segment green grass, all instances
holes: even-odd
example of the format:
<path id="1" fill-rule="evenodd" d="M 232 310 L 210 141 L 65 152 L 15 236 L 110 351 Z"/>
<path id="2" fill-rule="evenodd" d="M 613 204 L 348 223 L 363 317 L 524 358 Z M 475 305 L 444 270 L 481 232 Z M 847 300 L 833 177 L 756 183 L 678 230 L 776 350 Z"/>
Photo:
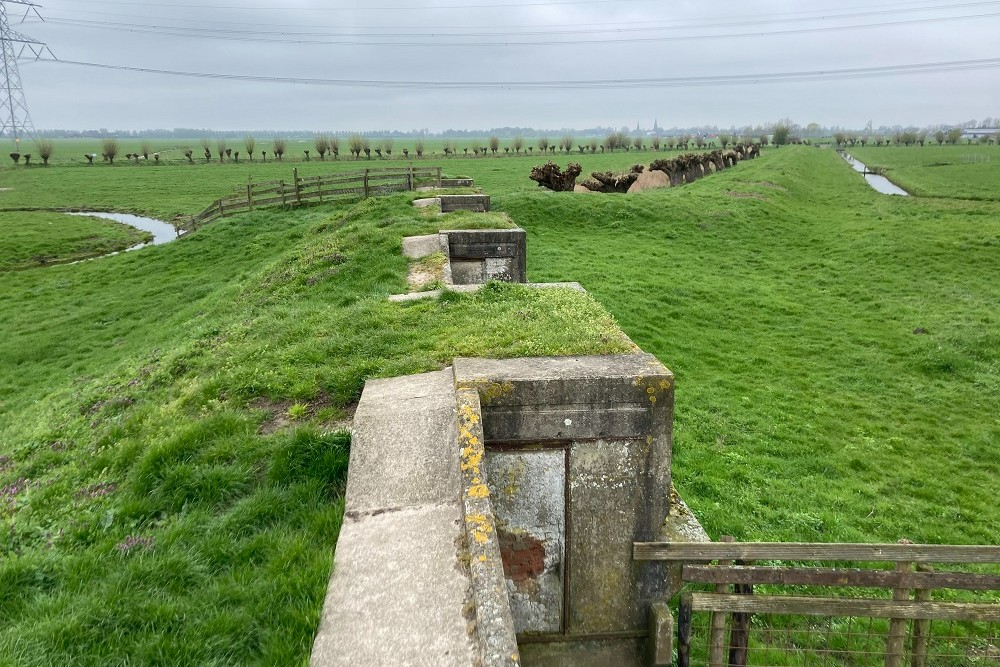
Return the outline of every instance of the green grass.
<path id="1" fill-rule="evenodd" d="M 0 272 L 78 260 L 117 252 L 152 239 L 152 235 L 126 225 L 96 218 L 45 212 L 0 212 Z"/>
<path id="2" fill-rule="evenodd" d="M 788 147 L 684 187 L 627 196 L 543 192 L 526 178 L 537 158 L 462 159 L 444 163 L 453 173 L 469 174 L 528 235 L 530 281 L 580 280 L 596 299 L 564 290 L 534 291 L 511 285 L 403 305 L 385 303 L 384 295 L 404 291 L 407 263 L 399 251 L 401 236 L 436 231 L 444 220 L 408 206 L 413 195 L 223 219 L 176 242 L 80 265 L 0 273 L 0 444 L 0 664 L 302 664 L 315 632 L 340 520 L 348 441 L 339 429 L 367 378 L 438 369 L 456 355 L 506 356 L 613 352 L 628 348 L 610 313 L 633 339 L 678 374 L 673 469 L 676 486 L 714 537 L 729 533 L 740 539 L 995 543 L 999 532 L 1000 428 L 1000 283 L 1000 202 L 886 197 L 871 190 L 833 151 Z M 228 182 L 291 169 L 268 165 L 60 167 L 5 171 L 1 206 L 94 206 L 158 213 L 191 212 L 222 193 Z M 623 169 L 653 153 L 585 156 L 584 170 Z M 465 227 L 486 220 L 472 215 L 447 223 Z M 329 162 L 304 164 L 303 170 L 329 171 Z"/>
<path id="3" fill-rule="evenodd" d="M 994 203 L 879 196 L 831 150 L 781 148 L 754 162 L 684 187 L 628 196 L 593 197 L 541 192 L 496 196 L 496 203 L 528 231 L 530 281 L 578 280 L 608 307 L 629 335 L 678 374 L 673 471 L 678 488 L 714 537 L 729 533 L 742 540 L 893 541 L 905 537 L 917 542 L 995 543 L 1000 532 L 1000 511 L 996 503 L 1000 438 L 1000 310 L 1000 206 Z"/>
<path id="4" fill-rule="evenodd" d="M 282 179 L 291 182 L 294 168 L 302 177 L 405 164 L 394 155 L 393 160 L 355 160 L 343 156 L 338 160 L 304 162 L 287 158 L 283 161 L 225 163 L 197 161 L 191 165 L 174 161 L 159 166 L 147 163 L 137 165 L 121 161 L 112 166 L 106 164 L 41 167 L 0 167 L 0 177 L 8 191 L 0 190 L 0 209 L 77 207 L 149 215 L 169 222 L 178 216 L 189 216 L 200 212 L 214 200 L 232 193 L 236 188 L 245 187 L 250 177 L 257 182 Z M 587 155 L 468 157 L 445 158 L 440 152 L 412 162 L 421 165 L 442 167 L 445 175 L 469 175 L 490 192 L 538 188 L 528 177 L 532 166 L 551 159 L 563 165 L 571 161 L 580 162 L 587 173 L 591 171 L 619 170 L 639 162 L 645 163 L 674 153 L 646 151 Z"/>
<path id="5" fill-rule="evenodd" d="M 870 167 L 884 169 L 888 178 L 913 194 L 926 197 L 1000 201 L 1000 147 L 994 146 L 972 145 L 936 146 L 850 148 L 849 152 Z"/>
<path id="6" fill-rule="evenodd" d="M 320 208 L 228 219 L 172 243 L 90 263 L 0 275 L 0 310 L 4 312 L 5 336 L 0 346 L 0 520 L 0 664 L 301 664 L 308 655 L 322 604 L 342 512 L 349 437 L 339 427 L 368 378 L 439 369 L 457 355 L 494 357 L 624 351 L 630 343 L 594 299 L 570 290 L 540 291 L 506 285 L 404 306 L 387 303 L 385 295 L 405 290 L 406 262 L 400 252 L 401 236 L 434 231 L 438 226 L 399 196 L 361 203 L 339 214 Z M 272 434 L 284 418 L 295 423 Z"/>

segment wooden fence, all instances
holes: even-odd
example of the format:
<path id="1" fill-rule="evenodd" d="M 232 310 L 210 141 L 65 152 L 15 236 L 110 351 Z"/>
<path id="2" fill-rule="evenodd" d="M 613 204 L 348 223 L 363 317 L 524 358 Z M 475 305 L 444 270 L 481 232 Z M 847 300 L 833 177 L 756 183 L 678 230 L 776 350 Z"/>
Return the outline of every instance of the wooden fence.
<path id="1" fill-rule="evenodd" d="M 715 586 L 712 592 L 684 592 L 679 605 L 677 631 L 677 667 L 706 664 L 710 667 L 744 667 L 761 664 L 884 665 L 888 667 L 943 665 L 1000 665 L 997 630 L 1000 619 L 999 598 L 956 601 L 955 591 L 1000 591 L 1000 575 L 995 573 L 935 571 L 931 564 L 995 565 L 1000 563 L 1000 547 L 897 544 L 838 544 L 736 543 L 727 538 L 718 543 L 635 543 L 634 560 L 681 562 L 684 584 Z M 893 563 L 893 569 L 824 567 L 789 564 L 775 565 L 775 561 Z M 698 655 L 692 654 L 693 617 L 700 612 L 709 613 Z M 769 625 L 789 616 L 815 619 L 774 628 Z M 888 589 L 883 597 L 859 595 L 858 589 Z M 951 624 L 946 632 L 931 633 L 932 620 Z M 948 591 L 949 601 L 933 601 L 933 591 Z M 790 587 L 805 587 L 809 595 L 787 595 Z M 851 630 L 850 619 L 868 621 L 867 632 L 861 623 Z M 816 625 L 816 617 L 826 617 L 826 625 Z M 848 619 L 845 644 L 842 619 Z M 831 589 L 840 589 L 841 595 L 827 595 Z M 951 629 L 955 623 L 963 624 L 960 632 Z M 753 564 L 765 560 L 767 567 Z"/>
<path id="2" fill-rule="evenodd" d="M 390 167 L 308 177 L 300 177 L 296 167 L 290 181 L 276 180 L 261 182 L 250 181 L 236 190 L 231 195 L 216 200 L 200 213 L 192 217 L 186 226 L 190 231 L 222 217 L 252 211 L 257 208 L 273 206 L 295 206 L 310 202 L 322 202 L 340 198 L 350 198 L 357 199 L 409 190 L 426 185 L 441 186 L 441 167 L 410 166 L 405 167 Z"/>

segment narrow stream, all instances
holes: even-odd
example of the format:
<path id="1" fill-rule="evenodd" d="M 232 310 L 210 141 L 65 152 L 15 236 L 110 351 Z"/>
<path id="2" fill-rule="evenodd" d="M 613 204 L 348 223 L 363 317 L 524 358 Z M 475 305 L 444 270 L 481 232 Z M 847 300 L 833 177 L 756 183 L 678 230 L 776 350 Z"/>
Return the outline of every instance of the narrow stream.
<path id="1" fill-rule="evenodd" d="M 854 170 L 862 174 L 871 187 L 882 194 L 902 196 L 909 196 L 909 193 L 895 185 L 884 176 L 869 172 L 866 166 L 855 158 L 845 152 L 840 153 L 846 161 L 851 165 Z"/>
<path id="2" fill-rule="evenodd" d="M 62 263 L 56 262 L 49 265 L 53 266 L 63 264 L 77 264 L 115 255 L 151 246 L 164 244 L 179 238 L 180 234 L 172 225 L 156 219 L 124 213 L 102 212 L 67 212 L 66 215 L 96 217 L 115 221 L 153 234 L 153 240 L 147 243 L 141 243 L 127 248 L 123 251 L 109 253 L 76 261 Z"/>

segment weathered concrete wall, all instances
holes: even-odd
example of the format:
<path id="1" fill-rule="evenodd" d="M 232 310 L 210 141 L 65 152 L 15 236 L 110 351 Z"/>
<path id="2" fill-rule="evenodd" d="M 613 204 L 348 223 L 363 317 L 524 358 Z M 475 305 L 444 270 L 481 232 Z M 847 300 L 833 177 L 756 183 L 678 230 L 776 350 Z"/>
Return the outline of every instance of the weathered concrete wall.
<path id="1" fill-rule="evenodd" d="M 447 235 L 451 271 L 454 284 L 478 284 L 494 280 L 522 283 L 526 283 L 526 232 L 520 228 L 508 230 L 451 230 L 441 233 Z"/>
<path id="2" fill-rule="evenodd" d="M 491 210 L 491 200 L 489 195 L 439 195 L 442 214 L 445 213 L 463 210 L 477 212 L 487 212 Z"/>
<path id="3" fill-rule="evenodd" d="M 521 540 L 499 541 L 512 601 L 512 614 L 526 664 L 613 664 L 583 657 L 600 646 L 599 655 L 634 656 L 645 650 L 651 604 L 667 594 L 666 570 L 660 566 L 632 562 L 632 542 L 657 540 L 669 511 L 673 375 L 651 354 L 507 360 L 455 359 L 456 386 L 474 388 L 480 393 L 487 450 L 486 460 L 499 530 L 512 529 Z M 631 659 L 614 664 L 638 664 Z M 561 561 L 561 577 L 554 576 Z M 546 648 L 534 647 L 541 640 Z"/>

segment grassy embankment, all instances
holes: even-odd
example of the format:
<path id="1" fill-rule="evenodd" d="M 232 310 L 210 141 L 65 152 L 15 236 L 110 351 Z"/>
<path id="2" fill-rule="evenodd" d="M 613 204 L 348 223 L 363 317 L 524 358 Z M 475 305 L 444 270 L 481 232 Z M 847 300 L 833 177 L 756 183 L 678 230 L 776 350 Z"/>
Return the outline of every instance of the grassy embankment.
<path id="1" fill-rule="evenodd" d="M 873 147 L 848 149 L 850 153 L 870 167 L 882 169 L 889 179 L 909 192 L 922 197 L 1000 201 L 1000 146 L 956 145 L 952 146 Z"/>
<path id="2" fill-rule="evenodd" d="M 95 663 L 121 660 L 198 662 L 299 661 L 308 653 L 338 527 L 346 442 L 329 431 L 356 396 L 364 377 L 416 372 L 460 354 L 539 354 L 617 348 L 613 325 L 587 300 L 507 289 L 489 290 L 477 297 L 390 307 L 380 297 L 403 288 L 405 264 L 397 253 L 400 235 L 435 230 L 437 221 L 412 214 L 401 197 L 358 205 L 339 228 L 327 208 L 222 220 L 180 242 L 90 264 L 0 275 L 0 308 L 14 324 L 0 346 L 0 441 L 14 444 L 0 474 L 3 485 L 27 476 L 34 484 L 10 497 L 0 573 L 0 656 L 22 651 L 38 664 L 83 656 Z M 713 536 L 730 533 L 739 539 L 998 542 L 1000 343 L 998 335 L 1000 203 L 877 195 L 830 150 L 784 148 L 689 186 L 628 196 L 541 192 L 525 176 L 534 159 L 456 160 L 529 235 L 530 280 L 580 280 L 638 342 L 678 375 L 674 481 Z M 152 174 L 152 168 L 66 168 L 66 179 L 89 178 L 102 203 L 191 212 L 191 188 L 212 166 Z M 585 159 L 584 170 L 629 166 L 635 153 Z M 154 547 L 117 548 L 130 536 L 155 537 Z M 54 170 L 30 170 L 23 178 L 57 183 Z M 314 426 L 260 434 L 297 418 Z M 48 189 L 23 188 L 50 201 Z"/>
<path id="3" fill-rule="evenodd" d="M 367 377 L 406 374 L 441 367 L 457 355 L 509 356 L 624 351 L 628 341 L 595 300 L 570 290 L 534 291 L 514 286 L 403 306 L 386 303 L 385 295 L 405 290 L 406 263 L 399 252 L 401 236 L 437 230 L 443 220 L 414 211 L 405 195 L 361 203 L 349 209 L 314 208 L 285 214 L 266 212 L 225 220 L 173 243 L 84 264 L 0 274 L 0 308 L 5 326 L 0 356 L 0 664 L 300 664 L 307 658 L 319 616 L 341 517 L 349 438 L 339 428 Z M 458 216 L 446 220 L 464 228 L 497 220 Z"/>
<path id="4" fill-rule="evenodd" d="M 68 216 L 63 214 L 43 212 L 0 212 L 0 272 L 35 267 L 46 264 L 63 263 L 117 252 L 152 239 L 152 235 L 123 224 L 91 217 Z"/>

